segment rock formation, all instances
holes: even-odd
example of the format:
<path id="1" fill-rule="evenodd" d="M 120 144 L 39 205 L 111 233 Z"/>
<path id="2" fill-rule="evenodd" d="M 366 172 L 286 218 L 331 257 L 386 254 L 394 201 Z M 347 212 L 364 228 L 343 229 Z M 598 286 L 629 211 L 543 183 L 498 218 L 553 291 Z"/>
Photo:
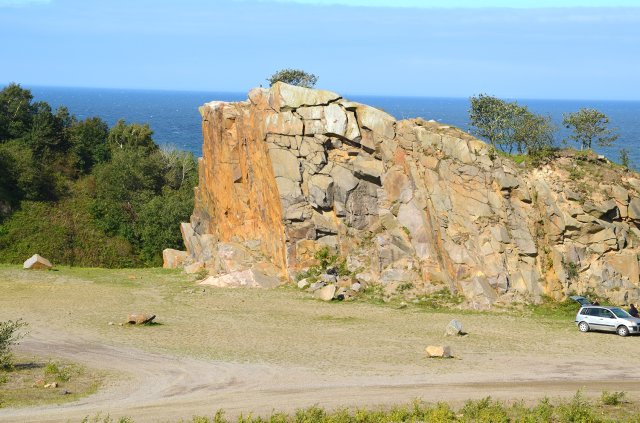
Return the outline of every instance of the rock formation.
<path id="1" fill-rule="evenodd" d="M 314 253 L 325 246 L 344 257 L 355 279 L 362 284 L 381 283 L 387 290 L 408 283 L 426 293 L 446 288 L 465 297 L 469 306 L 480 308 L 499 302 L 539 300 L 543 294 L 559 299 L 572 292 L 603 294 L 620 303 L 637 299 L 640 293 L 639 245 L 640 239 L 640 180 L 636 175 L 588 155 L 556 158 L 542 167 L 523 167 L 497 154 L 491 147 L 456 128 L 420 119 L 398 121 L 381 110 L 346 100 L 334 92 L 307 89 L 278 83 L 269 89 L 252 89 L 246 102 L 210 102 L 201 107 L 204 143 L 192 222 L 181 225 L 189 262 L 201 262 L 213 277 L 238 274 L 249 269 L 269 277 L 286 281 L 315 263 Z"/>

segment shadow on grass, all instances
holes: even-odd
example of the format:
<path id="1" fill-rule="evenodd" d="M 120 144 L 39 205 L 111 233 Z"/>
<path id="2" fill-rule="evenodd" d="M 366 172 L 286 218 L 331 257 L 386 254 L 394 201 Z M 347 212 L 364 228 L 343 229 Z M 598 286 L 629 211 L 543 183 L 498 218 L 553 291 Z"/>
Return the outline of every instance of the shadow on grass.
<path id="1" fill-rule="evenodd" d="M 12 367 L 12 370 L 17 371 L 33 369 L 37 369 L 45 367 L 45 363 L 27 362 L 25 363 L 14 363 Z"/>

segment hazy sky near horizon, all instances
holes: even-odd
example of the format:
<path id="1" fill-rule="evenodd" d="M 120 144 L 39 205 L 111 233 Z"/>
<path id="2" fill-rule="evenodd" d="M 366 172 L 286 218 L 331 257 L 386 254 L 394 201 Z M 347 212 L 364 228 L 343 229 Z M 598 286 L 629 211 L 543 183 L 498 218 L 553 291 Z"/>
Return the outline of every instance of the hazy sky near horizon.
<path id="1" fill-rule="evenodd" d="M 318 87 L 349 94 L 464 97 L 483 92 L 507 98 L 543 98 L 640 100 L 640 0 L 478 0 L 219 0 L 215 1 L 197 0 L 101 0 L 0 0 L 0 83 L 16 82 L 32 85 L 243 92 L 265 82 L 265 78 L 282 67 L 302 68 L 319 76 Z M 507 3 L 517 7 L 500 7 Z"/>

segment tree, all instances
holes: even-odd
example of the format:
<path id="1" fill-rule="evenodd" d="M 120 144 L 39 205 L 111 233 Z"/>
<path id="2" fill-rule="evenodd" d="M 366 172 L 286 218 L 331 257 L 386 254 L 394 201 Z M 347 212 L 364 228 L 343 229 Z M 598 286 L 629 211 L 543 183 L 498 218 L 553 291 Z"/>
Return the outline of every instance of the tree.
<path id="1" fill-rule="evenodd" d="M 105 162 L 109 159 L 109 149 L 107 143 L 109 132 L 108 124 L 98 117 L 91 117 L 79 122 L 74 122 L 68 130 L 71 146 L 71 151 L 73 158 L 75 169 L 81 173 L 89 173 L 94 165 Z"/>
<path id="2" fill-rule="evenodd" d="M 316 75 L 308 73 L 299 69 L 284 69 L 278 71 L 272 75 L 267 80 L 272 87 L 277 82 L 283 82 L 292 85 L 308 88 L 313 88 L 317 82 L 318 78 Z"/>
<path id="3" fill-rule="evenodd" d="M 525 107 L 520 107 L 515 116 L 514 123 L 513 140 L 519 154 L 527 153 L 528 154 L 534 154 L 551 148 L 554 140 L 554 134 L 557 129 L 550 117 L 536 114 L 531 112 Z"/>
<path id="4" fill-rule="evenodd" d="M 115 149 L 127 149 L 141 147 L 150 151 L 158 148 L 152 138 L 153 133 L 148 124 L 126 124 L 125 120 L 121 119 L 110 129 L 108 136 L 108 143 L 112 150 Z"/>
<path id="5" fill-rule="evenodd" d="M 622 148 L 619 150 L 620 158 L 620 164 L 626 169 L 624 170 L 629 170 L 631 166 L 631 162 L 629 156 L 629 152 L 626 148 Z"/>
<path id="6" fill-rule="evenodd" d="M 511 154 L 514 149 L 520 154 L 537 152 L 552 147 L 556 128 L 549 117 L 535 114 L 525 106 L 521 106 L 514 102 L 507 102 L 492 96 L 481 94 L 479 96 L 470 98 L 471 107 L 469 111 L 470 122 L 474 129 L 475 134 L 488 140 L 493 146 Z"/>
<path id="7" fill-rule="evenodd" d="M 177 148 L 165 146 L 159 150 L 163 161 L 164 161 L 165 171 L 164 177 L 166 185 L 173 189 L 180 189 L 186 183 L 192 187 L 196 185 L 198 176 L 197 167 L 197 160 L 192 153 L 176 149 Z"/>
<path id="8" fill-rule="evenodd" d="M 483 138 L 489 141 L 493 147 L 505 149 L 513 146 L 512 142 L 514 129 L 513 124 L 514 118 L 517 112 L 517 104 L 506 102 L 498 98 L 484 94 L 481 94 L 470 98 L 471 107 L 469 111 L 470 122 L 471 126 L 475 127 L 474 134 Z"/>
<path id="9" fill-rule="evenodd" d="M 615 133 L 615 129 L 608 128 L 609 118 L 603 113 L 595 109 L 583 108 L 576 112 L 563 115 L 563 124 L 566 128 L 574 130 L 568 139 L 578 142 L 581 150 L 585 148 L 591 149 L 594 140 L 599 147 L 611 146 L 616 141 L 619 135 Z"/>
<path id="10" fill-rule="evenodd" d="M 11 83 L 0 92 L 0 141 L 21 137 L 27 133 L 30 126 L 32 115 L 32 109 L 31 102 L 33 97 L 30 91 L 22 88 L 19 84 Z"/>

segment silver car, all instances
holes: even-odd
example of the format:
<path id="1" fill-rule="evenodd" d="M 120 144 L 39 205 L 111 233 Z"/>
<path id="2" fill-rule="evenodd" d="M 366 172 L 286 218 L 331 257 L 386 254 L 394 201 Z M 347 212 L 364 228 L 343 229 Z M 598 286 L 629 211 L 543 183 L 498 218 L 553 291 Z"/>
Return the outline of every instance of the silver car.
<path id="1" fill-rule="evenodd" d="M 629 313 L 618 307 L 606 306 L 583 305 L 576 316 L 575 322 L 581 332 L 587 332 L 591 330 L 596 330 L 616 332 L 619 336 L 626 336 L 630 334 L 636 334 L 640 333 L 640 319 L 632 317 Z"/>

